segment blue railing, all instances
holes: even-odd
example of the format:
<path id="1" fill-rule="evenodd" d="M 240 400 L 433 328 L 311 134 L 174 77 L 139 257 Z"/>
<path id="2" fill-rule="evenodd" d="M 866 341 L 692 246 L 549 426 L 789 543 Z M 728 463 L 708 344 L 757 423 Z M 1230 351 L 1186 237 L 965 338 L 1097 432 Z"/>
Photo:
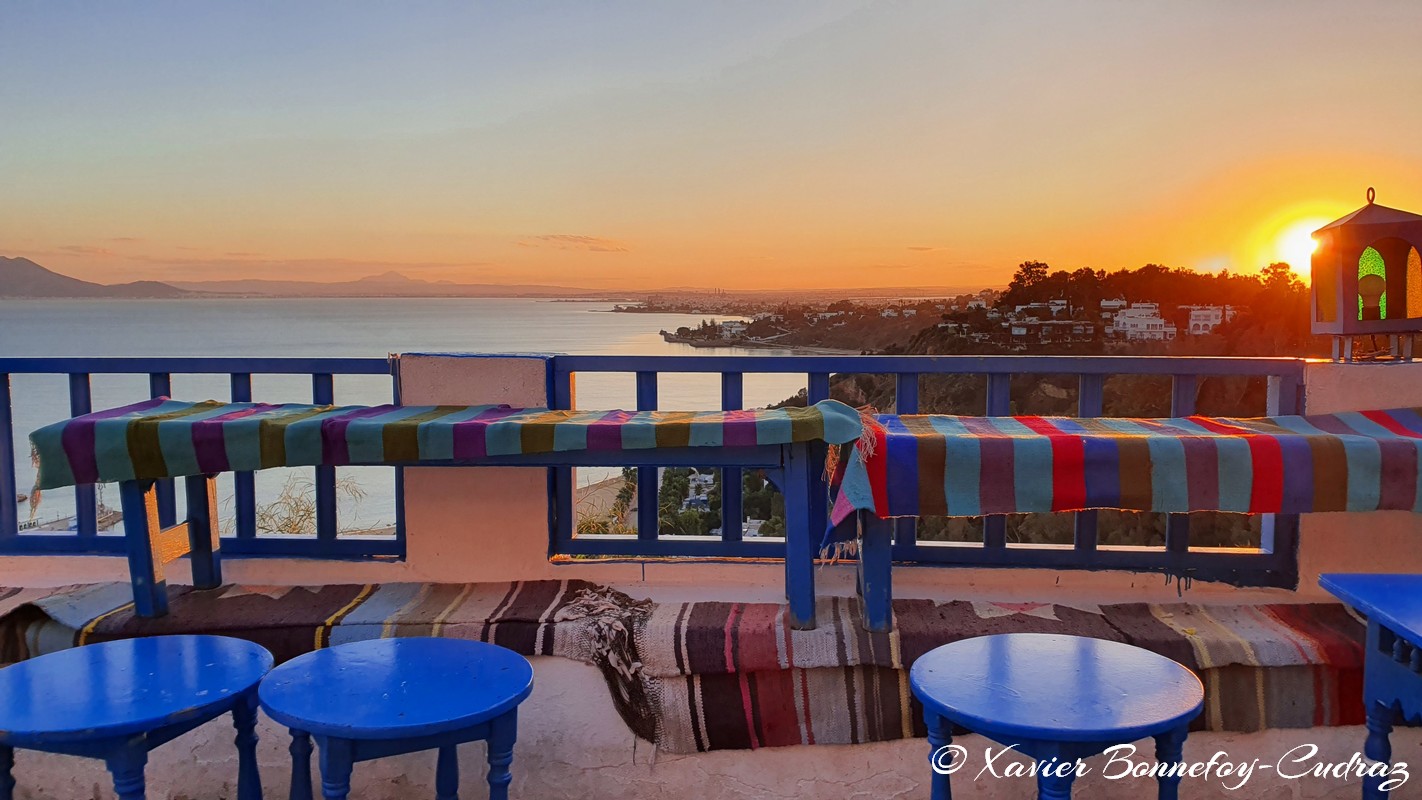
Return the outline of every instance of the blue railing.
<path id="1" fill-rule="evenodd" d="M 712 373 L 721 375 L 721 409 L 742 409 L 745 374 L 803 374 L 809 404 L 831 397 L 831 375 L 843 373 L 893 375 L 895 382 L 895 413 L 910 414 L 919 412 L 920 378 L 934 375 L 983 375 L 986 379 L 986 403 L 981 413 L 991 416 L 1011 415 L 1011 378 L 1016 375 L 1076 375 L 1078 383 L 1077 415 L 1084 417 L 1102 416 L 1105 379 L 1112 375 L 1166 376 L 1172 380 L 1170 415 L 1193 415 L 1200 379 L 1219 375 L 1268 379 L 1267 415 L 1302 413 L 1303 360 L 1286 358 L 1042 356 L 556 356 L 551 361 L 549 394 L 555 408 L 573 408 L 574 376 L 579 373 L 632 373 L 635 377 L 637 410 L 658 409 L 658 376 L 664 373 Z M 1099 514 L 1093 510 L 1076 512 L 1072 545 L 1008 543 L 1006 516 L 983 517 L 981 543 L 919 542 L 915 520 L 896 522 L 893 558 L 901 562 L 957 566 L 1110 569 L 1152 572 L 1246 585 L 1295 587 L 1297 580 L 1297 515 L 1267 515 L 1263 521 L 1260 548 L 1191 548 L 1189 514 L 1171 514 L 1167 520 L 1163 547 L 1099 545 Z M 572 469 L 552 469 L 551 554 L 582 556 L 784 557 L 784 539 L 767 537 L 744 538 L 740 470 L 724 469 L 720 537 L 660 535 L 657 502 L 639 501 L 636 536 L 576 536 Z M 658 497 L 657 471 L 645 468 L 637 474 L 637 493 L 640 498 Z M 827 508 L 817 502 L 808 513 L 812 532 L 825 530 Z M 816 475 L 810 496 L 825 497 L 824 477 Z"/>
<path id="2" fill-rule="evenodd" d="M 658 409 L 658 377 L 665 373 L 715 374 L 720 377 L 720 407 L 727 410 L 743 408 L 745 376 L 759 374 L 802 375 L 808 403 L 829 398 L 832 375 L 848 373 L 894 376 L 896 413 L 917 413 L 921 378 L 938 375 L 983 375 L 986 383 L 985 415 L 1011 414 L 1011 378 L 1020 375 L 1075 375 L 1078 385 L 1077 414 L 1086 417 L 1102 416 L 1105 379 L 1113 375 L 1162 376 L 1172 379 L 1171 415 L 1192 414 L 1200 379 L 1213 376 L 1241 376 L 1268 379 L 1267 414 L 1301 413 L 1303 362 L 1297 359 L 1255 358 L 998 356 L 557 356 L 549 359 L 548 392 L 553 408 L 573 408 L 574 374 L 621 373 L 634 375 L 638 410 Z M 93 486 L 75 489 L 76 513 L 74 532 L 21 532 L 17 516 L 11 374 L 66 375 L 69 386 L 69 413 L 77 415 L 91 411 L 91 374 L 146 374 L 150 396 L 170 395 L 173 375 L 200 374 L 228 375 L 232 400 L 252 399 L 252 375 L 309 375 L 313 403 L 333 403 L 336 375 L 392 376 L 391 398 L 400 401 L 394 362 L 379 358 L 0 358 L 0 554 L 53 553 L 123 553 L 123 537 L 98 532 Z M 1098 512 L 1076 512 L 1072 545 L 1009 543 L 1005 516 L 983 517 L 981 542 L 920 541 L 914 521 L 896 522 L 893 558 L 906 563 L 967 566 L 1115 569 L 1158 572 L 1247 585 L 1292 586 L 1296 583 L 1297 516 L 1266 516 L 1260 548 L 1191 548 L 1188 515 L 1170 515 L 1162 547 L 1100 546 Z M 741 469 L 723 469 L 720 536 L 663 535 L 659 529 L 656 469 L 639 469 L 637 534 L 633 536 L 577 536 L 572 467 L 550 469 L 550 555 L 622 557 L 784 558 L 784 538 L 744 536 Z M 405 549 L 402 475 L 396 469 L 396 529 L 394 537 L 338 536 L 335 470 L 316 467 L 314 482 L 317 522 L 314 536 L 258 535 L 253 475 L 238 473 L 234 484 L 235 530 L 223 543 L 225 556 L 300 556 L 320 558 L 402 557 Z M 159 486 L 159 521 L 166 526 L 176 521 L 175 500 L 171 483 Z M 824 530 L 828 509 L 816 502 L 807 514 L 812 533 Z M 824 497 L 822 476 L 814 476 L 811 497 Z"/>
<path id="3" fill-rule="evenodd" d="M 40 531 L 23 533 L 19 524 L 15 464 L 16 433 L 13 421 L 11 375 L 62 375 L 68 378 L 70 416 L 92 412 L 91 375 L 147 375 L 149 397 L 171 396 L 173 375 L 228 375 L 231 401 L 251 401 L 253 375 L 310 375 L 312 403 L 335 403 L 335 376 L 363 375 L 391 377 L 391 400 L 399 403 L 399 391 L 392 360 L 384 358 L 0 358 L 0 554 L 125 554 L 123 536 L 102 534 L 99 530 L 94 486 L 76 487 L 73 532 Z M 337 483 L 334 467 L 316 467 L 314 477 L 315 535 L 258 535 L 257 502 L 253 473 L 235 473 L 233 488 L 234 535 L 223 539 L 224 556 L 294 556 L 324 558 L 404 557 L 403 475 L 395 469 L 395 530 L 393 536 L 338 536 Z M 160 481 L 157 487 L 159 523 L 166 528 L 176 522 L 176 500 L 172 481 Z"/>

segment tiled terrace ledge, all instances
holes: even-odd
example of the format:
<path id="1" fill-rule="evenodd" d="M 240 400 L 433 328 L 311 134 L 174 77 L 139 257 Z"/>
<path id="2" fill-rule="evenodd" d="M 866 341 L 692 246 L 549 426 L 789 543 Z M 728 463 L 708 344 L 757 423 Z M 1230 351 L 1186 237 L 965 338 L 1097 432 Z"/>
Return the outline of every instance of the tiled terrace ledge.
<path id="1" fill-rule="evenodd" d="M 689 785 L 704 797 L 821 796 L 927 797 L 923 740 L 842 747 L 794 747 L 653 758 L 650 746 L 633 738 L 613 709 L 599 674 L 592 667 L 559 659 L 535 659 L 537 690 L 527 706 L 515 764 L 515 794 L 522 797 L 684 797 Z M 784 575 L 779 564 L 645 562 L 551 564 L 547 557 L 547 483 L 543 469 L 409 469 L 406 477 L 407 559 L 400 563 L 229 559 L 224 565 L 228 583 L 299 585 L 376 582 L 458 582 L 581 577 L 657 600 L 711 599 L 772 602 L 780 598 Z M 1335 514 L 1304 515 L 1300 539 L 1299 591 L 1236 588 L 1197 581 L 1183 598 L 1194 604 L 1327 601 L 1315 579 L 1320 572 L 1422 572 L 1422 522 L 1411 514 L 1386 512 L 1363 515 Z M 1180 601 L 1179 588 L 1158 576 L 1045 570 L 983 570 L 904 567 L 895 572 L 896 597 L 1074 604 Z M 400 366 L 405 403 L 545 405 L 548 401 L 543 360 L 515 357 L 406 356 Z M 1319 364 L 1306 369 L 1306 398 L 1311 413 L 1422 405 L 1422 365 Z M 230 771 L 231 750 L 229 729 L 212 726 L 157 753 L 149 771 L 151 797 L 215 797 Z M 1363 742 L 1361 729 L 1335 728 L 1240 734 L 1197 734 L 1189 750 L 1204 757 L 1222 748 L 1235 760 L 1258 757 L 1270 764 L 1295 744 L 1312 743 L 1343 760 Z M 39 586 L 127 580 L 122 558 L 52 556 L 0 559 L 0 586 Z M 107 780 L 100 769 L 25 753 L 18 768 L 21 785 L 46 798 L 85 796 Z M 433 768 L 427 759 L 403 758 L 357 771 L 357 796 L 368 798 L 432 795 Z M 1246 789 L 1228 793 L 1217 783 L 1187 785 L 1187 797 L 1355 797 L 1358 785 L 1326 780 L 1287 783 L 1266 774 L 1256 776 Z M 261 753 L 268 797 L 284 797 L 287 771 L 284 733 L 265 723 Z M 956 781 L 961 797 L 1020 797 L 1027 793 L 1020 781 Z M 854 590 L 852 566 L 838 565 L 817 570 L 820 595 L 851 595 Z M 1077 792 L 1103 798 L 1142 796 L 1150 790 L 1144 782 L 1085 782 Z M 1422 737 L 1404 730 L 1393 739 L 1397 758 L 1418 762 Z M 480 774 L 481 752 L 470 746 L 465 765 L 471 781 Z M 186 562 L 172 564 L 170 581 L 187 583 Z M 985 743 L 971 736 L 963 742 L 978 752 Z"/>

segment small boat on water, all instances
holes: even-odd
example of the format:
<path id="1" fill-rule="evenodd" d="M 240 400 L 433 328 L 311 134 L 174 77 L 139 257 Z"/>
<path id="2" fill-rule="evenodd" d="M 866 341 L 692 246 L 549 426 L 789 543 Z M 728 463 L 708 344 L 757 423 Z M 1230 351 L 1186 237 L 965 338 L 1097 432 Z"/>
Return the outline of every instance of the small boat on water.
<path id="1" fill-rule="evenodd" d="M 17 496 L 17 503 L 22 504 L 28 501 L 29 497 L 26 493 L 19 493 Z"/>

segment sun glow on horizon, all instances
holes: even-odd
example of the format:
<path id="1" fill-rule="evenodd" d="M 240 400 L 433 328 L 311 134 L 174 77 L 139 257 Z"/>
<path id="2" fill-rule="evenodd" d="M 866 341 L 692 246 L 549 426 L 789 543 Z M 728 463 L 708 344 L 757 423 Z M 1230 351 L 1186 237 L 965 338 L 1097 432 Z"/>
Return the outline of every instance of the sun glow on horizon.
<path id="1" fill-rule="evenodd" d="M 1311 275 L 1311 258 L 1317 247 L 1317 243 L 1312 236 L 1313 232 L 1329 222 L 1329 219 L 1319 217 L 1300 220 L 1289 225 L 1278 235 L 1274 248 L 1276 255 L 1274 260 L 1287 262 L 1297 274 L 1306 279 Z"/>

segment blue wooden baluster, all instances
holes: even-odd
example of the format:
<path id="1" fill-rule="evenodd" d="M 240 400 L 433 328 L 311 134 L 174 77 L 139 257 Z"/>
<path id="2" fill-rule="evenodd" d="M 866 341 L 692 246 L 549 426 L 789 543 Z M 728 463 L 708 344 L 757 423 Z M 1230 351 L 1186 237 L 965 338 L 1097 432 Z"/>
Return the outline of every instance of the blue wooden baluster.
<path id="1" fill-rule="evenodd" d="M 930 747 L 931 787 L 931 800 L 952 800 L 950 776 L 946 771 L 940 772 L 940 768 L 945 770 L 951 765 L 952 754 L 944 749 L 952 744 L 951 727 L 945 718 L 931 710 L 925 709 L 925 720 L 928 732 L 927 736 Z"/>
<path id="2" fill-rule="evenodd" d="M 638 467 L 636 475 L 638 511 L 637 518 L 637 535 L 639 542 L 656 542 L 659 534 L 659 469 L 655 466 Z M 636 403 L 638 411 L 656 411 L 658 404 L 658 376 L 656 372 L 645 371 L 636 373 Z"/>
<path id="3" fill-rule="evenodd" d="M 336 483 L 335 467 L 330 466 L 316 466 L 315 471 L 314 491 L 316 503 L 316 524 L 318 541 L 325 543 L 335 542 L 338 534 Z M 328 373 L 312 374 L 312 385 L 313 403 L 317 405 L 332 405 L 334 401 L 334 376 Z"/>
<path id="4" fill-rule="evenodd" d="M 290 732 L 292 739 L 289 749 L 292 760 L 292 775 L 289 796 L 290 800 L 312 800 L 312 792 L 310 762 L 312 750 L 311 737 L 307 732 L 292 728 Z"/>
<path id="5" fill-rule="evenodd" d="M 721 517 L 722 539 L 726 542 L 739 542 L 743 540 L 743 474 L 741 469 L 724 466 L 721 470 Z M 722 374 L 721 410 L 740 410 L 743 405 L 743 374 L 738 372 L 728 372 Z"/>
<path id="6" fill-rule="evenodd" d="M 94 485 L 78 485 L 74 488 L 76 508 L 75 522 L 78 535 L 92 537 L 97 535 L 97 509 Z M 70 405 L 71 416 L 82 416 L 92 412 L 91 386 L 89 373 L 74 373 L 69 375 Z"/>
<path id="7" fill-rule="evenodd" d="M 512 762 L 514 746 L 517 734 L 517 709 L 502 715 L 492 721 L 487 750 L 487 758 L 489 766 L 487 778 L 490 787 L 489 800 L 507 800 L 511 775 L 510 766 Z"/>
<path id="8" fill-rule="evenodd" d="M 157 532 L 156 501 L 151 482 L 137 481 L 125 481 L 119 484 L 129 568 L 134 600 L 135 611 L 138 616 L 152 618 L 166 615 L 168 611 L 167 593 L 161 560 L 155 554 L 153 548 Z"/>
<path id="9" fill-rule="evenodd" d="M 1189 558 L 1190 516 L 1184 513 L 1174 513 L 1167 516 L 1165 538 L 1166 551 L 1172 565 L 1184 564 Z M 1198 385 L 1198 376 L 1179 374 L 1172 378 L 1172 396 L 1170 413 L 1172 417 L 1186 417 L 1194 414 Z"/>
<path id="10" fill-rule="evenodd" d="M 147 759 L 146 744 L 140 739 L 138 744 L 129 746 L 119 753 L 106 759 L 107 766 L 113 777 L 114 787 L 119 800 L 146 800 L 144 771 Z"/>
<path id="11" fill-rule="evenodd" d="M 333 737 L 318 737 L 322 792 L 323 800 L 344 800 L 348 797 L 353 764 L 353 748 L 350 740 Z"/>
<path id="12" fill-rule="evenodd" d="M 1098 513 L 1094 508 L 1075 512 L 1074 519 L 1074 549 L 1084 567 L 1095 563 L 1099 536 Z M 1078 401 L 1077 416 L 1085 418 L 1102 416 L 1103 404 L 1104 375 L 1087 373 L 1078 376 Z"/>
<path id="13" fill-rule="evenodd" d="M 176 511 L 174 481 L 169 479 L 155 481 L 155 489 L 157 496 L 158 519 L 160 528 L 166 528 L 176 524 Z M 172 393 L 171 377 L 170 373 L 149 373 L 150 397 L 155 399 L 161 397 L 171 397 Z"/>
<path id="14" fill-rule="evenodd" d="M 14 752 L 12 747 L 0 745 L 0 800 L 13 800 L 13 792 L 15 785 L 15 780 L 13 776 Z"/>
<path id="15" fill-rule="evenodd" d="M 987 375 L 986 396 L 986 416 L 1007 416 L 1011 414 L 1010 388 L 1011 373 L 991 373 Z M 1006 525 L 1007 517 L 1003 515 L 990 515 L 982 518 L 983 541 L 984 549 L 1002 551 L 1006 549 Z"/>
<path id="16" fill-rule="evenodd" d="M 1163 765 L 1176 765 L 1183 762 L 1183 746 L 1188 734 L 1188 725 L 1156 737 L 1156 761 Z M 1178 774 L 1163 775 L 1158 778 L 1158 800 L 1177 800 L 1182 776 Z"/>
<path id="17" fill-rule="evenodd" d="M 1366 725 L 1368 733 L 1365 741 L 1364 754 L 1371 761 L 1390 764 L 1392 759 L 1392 751 L 1390 741 L 1394 713 L 1391 705 L 1373 700 L 1368 703 L 1366 714 Z M 1387 800 L 1389 793 L 1379 787 L 1388 778 L 1380 777 L 1363 777 L 1363 800 Z"/>
<path id="18" fill-rule="evenodd" d="M 17 493 L 13 437 L 13 420 L 10 381 L 10 374 L 0 372 L 0 538 L 6 539 L 18 535 Z"/>
<path id="19" fill-rule="evenodd" d="M 860 591 L 863 602 L 864 621 L 867 628 L 875 632 L 890 632 L 893 626 L 892 611 L 891 550 L 895 521 L 882 519 L 871 513 L 861 512 L 862 535 L 859 560 L 860 570 Z"/>
<path id="20" fill-rule="evenodd" d="M 436 800 L 458 800 L 459 773 L 458 768 L 457 749 L 455 745 L 447 745 L 438 749 L 438 754 L 436 776 Z"/>
<path id="21" fill-rule="evenodd" d="M 240 539 L 251 539 L 256 537 L 255 495 L 255 480 L 253 472 L 235 472 L 233 477 L 235 516 L 235 534 Z M 250 373 L 233 373 L 230 378 L 231 390 L 231 398 L 233 402 L 248 402 L 252 400 L 252 377 Z"/>
<path id="22" fill-rule="evenodd" d="M 258 739 L 255 729 L 257 718 L 257 695 L 254 689 L 237 701 L 232 712 L 234 726 L 236 730 L 235 742 L 238 750 L 239 769 L 237 795 L 239 800 L 262 800 L 262 790 L 256 755 L 256 747 Z"/>
<path id="23" fill-rule="evenodd" d="M 813 548 L 815 532 L 810 529 L 810 500 L 808 496 L 809 448 L 802 443 L 786 448 L 787 456 L 783 491 L 785 504 L 786 542 L 785 562 L 786 590 L 791 627 L 800 630 L 810 630 L 816 627 L 815 613 Z"/>
<path id="24" fill-rule="evenodd" d="M 196 588 L 205 589 L 217 588 L 222 582 L 220 559 L 220 542 L 216 507 L 215 476 L 189 476 L 184 479 L 188 521 L 187 519 L 193 584 Z"/>

